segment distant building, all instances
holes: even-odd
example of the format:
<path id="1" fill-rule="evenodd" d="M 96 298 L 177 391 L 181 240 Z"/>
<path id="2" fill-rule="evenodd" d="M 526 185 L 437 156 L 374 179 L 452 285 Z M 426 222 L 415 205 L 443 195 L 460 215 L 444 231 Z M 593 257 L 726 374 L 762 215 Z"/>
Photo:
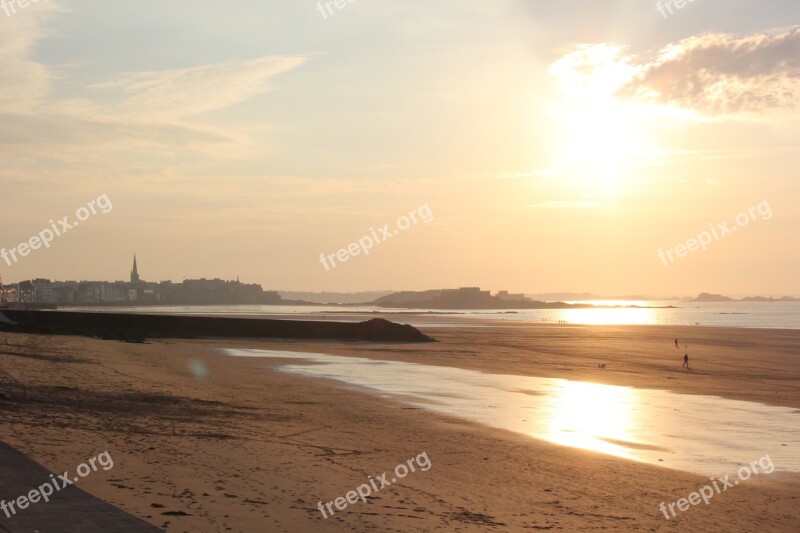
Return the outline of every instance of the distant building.
<path id="1" fill-rule="evenodd" d="M 53 286 L 49 279 L 35 279 L 31 281 L 33 288 L 33 301 L 43 303 L 56 303 L 56 296 L 53 290 Z"/>
<path id="2" fill-rule="evenodd" d="M 130 275 L 130 283 L 135 285 L 140 283 L 140 278 L 138 272 L 136 256 L 134 253 L 133 264 L 133 266 Z"/>
<path id="3" fill-rule="evenodd" d="M 511 295 L 508 291 L 502 290 L 497 293 L 496 298 L 500 300 L 522 301 L 526 300 L 524 294 L 520 293 L 511 293 Z"/>
<path id="4" fill-rule="evenodd" d="M 69 304 L 75 302 L 75 295 L 77 287 L 74 285 L 67 283 L 61 284 L 55 284 L 53 290 L 56 296 L 56 304 Z"/>
<path id="5" fill-rule="evenodd" d="M 18 284 L 18 302 L 23 303 L 30 303 L 35 301 L 35 288 L 32 281 L 23 281 Z"/>
<path id="6" fill-rule="evenodd" d="M 100 298 L 102 302 L 123 302 L 128 300 L 126 284 L 123 282 L 116 282 L 114 283 L 102 283 L 100 287 Z"/>

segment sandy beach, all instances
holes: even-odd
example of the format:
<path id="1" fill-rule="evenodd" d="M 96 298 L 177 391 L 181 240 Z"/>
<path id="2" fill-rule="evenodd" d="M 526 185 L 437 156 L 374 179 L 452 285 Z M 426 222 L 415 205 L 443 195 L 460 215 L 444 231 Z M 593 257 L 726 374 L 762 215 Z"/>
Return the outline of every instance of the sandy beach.
<path id="1" fill-rule="evenodd" d="M 166 531 L 570 531 L 602 529 L 620 531 L 792 531 L 800 527 L 800 475 L 759 476 L 667 521 L 658 504 L 678 500 L 709 482 L 707 477 L 561 446 L 434 413 L 330 381 L 306 379 L 272 371 L 273 360 L 224 356 L 222 349 L 235 347 L 311 352 L 449 366 L 495 373 L 550 377 L 717 396 L 800 409 L 800 331 L 685 327 L 534 325 L 517 324 L 500 327 L 425 329 L 438 343 L 420 344 L 285 341 L 163 340 L 134 344 L 75 337 L 0 333 L 1 439 L 53 471 L 64 471 L 105 450 L 114 458 L 114 468 L 81 478 L 80 488 Z M 416 472 L 325 520 L 316 505 L 345 495 L 374 476 L 425 452 L 432 468 Z M 684 352 L 690 353 L 692 372 L 680 368 Z M 672 345 L 678 336 L 680 351 Z"/>

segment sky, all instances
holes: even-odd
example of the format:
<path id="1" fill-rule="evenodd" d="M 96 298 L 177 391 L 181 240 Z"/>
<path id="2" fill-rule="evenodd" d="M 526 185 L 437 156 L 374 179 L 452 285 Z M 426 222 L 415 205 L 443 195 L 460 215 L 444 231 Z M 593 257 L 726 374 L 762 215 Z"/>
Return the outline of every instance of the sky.
<path id="1" fill-rule="evenodd" d="M 670 296 L 709 292 L 737 295 L 800 295 L 800 181 L 800 4 L 795 0 L 695 0 L 684 5 L 646 0 L 569 0 L 417 1 L 358 0 L 328 7 L 312 0 L 211 2 L 200 0 L 39 1 L 25 6 L 6 0 L 0 6 L 0 246 L 17 254 L 0 262 L 0 275 L 6 283 L 32 278 L 126 280 L 135 251 L 142 279 L 237 278 L 277 290 L 408 290 L 468 286 L 517 292 L 583 291 L 609 295 L 642 294 Z M 36 249 L 18 249 L 47 228 L 54 232 L 64 216 L 72 228 Z M 79 208 L 92 202 L 105 207 L 74 226 Z"/>

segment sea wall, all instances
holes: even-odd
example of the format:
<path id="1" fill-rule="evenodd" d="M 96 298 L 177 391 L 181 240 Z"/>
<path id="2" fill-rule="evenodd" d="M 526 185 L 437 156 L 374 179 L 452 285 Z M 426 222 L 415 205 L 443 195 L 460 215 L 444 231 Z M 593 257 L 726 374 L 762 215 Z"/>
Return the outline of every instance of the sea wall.
<path id="1" fill-rule="evenodd" d="M 141 341 L 147 338 L 264 338 L 345 340 L 379 342 L 431 342 L 435 341 L 410 325 L 401 325 L 382 319 L 375 319 L 358 323 L 283 320 L 248 318 L 199 317 L 191 316 L 142 314 L 6 310 L 0 310 L 12 323 L 0 320 L 0 330 L 24 333 L 36 333 L 62 335 L 79 335 L 130 341 Z"/>

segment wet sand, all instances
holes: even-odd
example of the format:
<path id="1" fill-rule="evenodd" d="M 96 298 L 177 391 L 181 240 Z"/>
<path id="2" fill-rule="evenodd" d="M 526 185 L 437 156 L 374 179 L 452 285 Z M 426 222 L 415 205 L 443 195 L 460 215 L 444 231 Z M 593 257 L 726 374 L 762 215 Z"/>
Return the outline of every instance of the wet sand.
<path id="1" fill-rule="evenodd" d="M 0 334 L 0 391 L 11 397 L 0 401 L 0 438 L 54 471 L 64 471 L 107 449 L 116 466 L 81 479 L 79 487 L 167 531 L 517 531 L 529 530 L 790 531 L 800 528 L 800 475 L 759 475 L 667 521 L 658 506 L 687 496 L 709 482 L 708 477 L 656 467 L 555 445 L 426 411 L 327 381 L 300 378 L 268 370 L 277 362 L 224 356 L 218 349 L 236 347 L 314 352 L 450 366 L 500 373 L 563 378 L 763 402 L 800 409 L 800 332 L 776 330 L 546 325 L 510 325 L 506 327 L 423 330 L 441 342 L 424 345 L 277 341 L 159 341 L 143 345 L 82 338 Z M 416 472 L 326 520 L 317 509 L 317 501 L 329 502 L 423 451 L 430 457 L 431 470 Z M 681 369 L 682 355 L 688 350 L 692 372 Z M 674 337 L 680 338 L 681 350 L 673 348 Z"/>

